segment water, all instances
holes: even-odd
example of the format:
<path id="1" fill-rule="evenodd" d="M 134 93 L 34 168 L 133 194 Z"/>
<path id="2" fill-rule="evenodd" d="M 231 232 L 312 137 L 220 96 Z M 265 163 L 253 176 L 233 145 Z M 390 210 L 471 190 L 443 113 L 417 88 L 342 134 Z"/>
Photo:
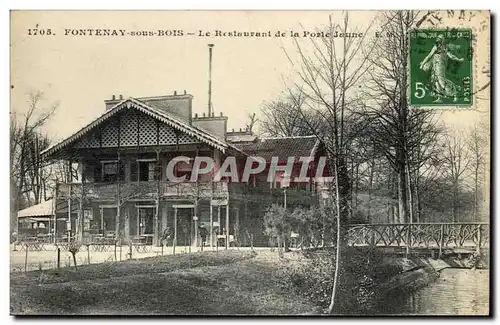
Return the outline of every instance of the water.
<path id="1" fill-rule="evenodd" d="M 488 315 L 489 311 L 489 296 L 490 292 L 489 283 L 489 270 L 451 269 L 445 269 L 440 272 L 440 277 L 428 286 L 414 293 L 401 297 L 394 297 L 378 308 L 377 313 L 384 314 L 442 315 Z"/>

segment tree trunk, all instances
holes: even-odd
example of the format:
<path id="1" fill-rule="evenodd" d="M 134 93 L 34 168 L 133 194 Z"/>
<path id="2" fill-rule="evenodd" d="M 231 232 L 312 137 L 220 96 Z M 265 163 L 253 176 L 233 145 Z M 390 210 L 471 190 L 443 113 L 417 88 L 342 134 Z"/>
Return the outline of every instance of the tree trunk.
<path id="1" fill-rule="evenodd" d="M 375 158 L 373 157 L 371 161 L 370 172 L 369 180 L 368 195 L 368 211 L 367 213 L 368 223 L 372 223 L 371 216 L 371 203 L 373 187 L 373 182 L 375 170 Z"/>
<path id="2" fill-rule="evenodd" d="M 77 267 L 76 254 L 74 253 L 72 253 L 73 260 L 75 269 L 76 271 L 78 270 Z"/>
<path id="3" fill-rule="evenodd" d="M 473 215 L 473 220 L 477 222 L 478 216 L 478 183 L 479 165 L 477 160 L 474 172 L 474 196 Z"/>
<path id="4" fill-rule="evenodd" d="M 398 171 L 398 203 L 399 211 L 398 209 L 399 215 L 399 223 L 406 223 L 407 219 L 408 212 L 407 199 L 406 176 L 406 172 L 404 166 L 404 164 L 401 165 Z"/>
<path id="5" fill-rule="evenodd" d="M 330 304 L 328 310 L 329 314 L 340 310 L 339 305 L 336 301 L 336 298 L 343 289 L 349 287 L 349 284 L 343 283 L 342 287 L 338 284 L 342 283 L 340 276 L 344 262 L 343 257 L 347 247 L 347 237 L 346 228 L 342 226 L 348 224 L 350 215 L 349 206 L 351 189 L 349 176 L 345 162 L 342 158 L 334 158 L 334 170 L 336 202 L 337 224 L 336 257 L 335 261 L 334 280 Z"/>

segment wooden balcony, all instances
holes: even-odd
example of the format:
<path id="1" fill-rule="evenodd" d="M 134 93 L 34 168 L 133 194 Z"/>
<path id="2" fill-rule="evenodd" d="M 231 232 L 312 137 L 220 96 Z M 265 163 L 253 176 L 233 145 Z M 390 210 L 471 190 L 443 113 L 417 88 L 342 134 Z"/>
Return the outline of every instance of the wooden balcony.
<path id="1" fill-rule="evenodd" d="M 230 196 L 242 200 L 249 200 L 255 202 L 260 202 L 260 205 L 267 206 L 273 203 L 281 205 L 285 204 L 285 195 L 286 197 L 286 203 L 288 208 L 291 208 L 299 206 L 313 206 L 318 204 L 318 194 L 307 189 L 290 188 L 282 189 L 270 188 L 268 183 L 262 184 L 255 187 L 251 185 L 243 183 L 230 183 L 229 188 Z"/>
<path id="2" fill-rule="evenodd" d="M 227 183 L 223 182 L 214 183 L 210 182 L 202 183 L 194 183 L 188 182 L 182 183 L 178 183 L 162 181 L 149 181 L 144 182 L 110 183 L 85 183 L 83 187 L 85 198 L 104 201 L 114 201 L 118 199 L 118 192 L 121 199 L 154 199 L 159 191 L 161 197 L 166 198 L 193 198 L 197 196 L 200 198 L 227 198 L 229 194 Z M 70 184 L 61 182 L 58 186 L 58 198 L 68 198 L 71 191 L 71 197 L 78 198 L 82 196 L 82 183 L 76 183 Z"/>

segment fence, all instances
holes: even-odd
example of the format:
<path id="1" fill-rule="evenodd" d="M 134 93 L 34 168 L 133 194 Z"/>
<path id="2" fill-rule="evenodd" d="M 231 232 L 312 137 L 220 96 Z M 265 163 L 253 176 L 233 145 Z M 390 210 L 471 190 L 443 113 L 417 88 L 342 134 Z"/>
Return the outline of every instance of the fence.
<path id="1" fill-rule="evenodd" d="M 444 248 L 479 248 L 489 246 L 489 242 L 490 228 L 488 223 L 477 223 L 424 223 L 402 224 L 368 224 L 348 225 L 347 230 L 348 244 L 351 246 L 369 246 L 418 248 L 422 247 L 443 249 Z"/>

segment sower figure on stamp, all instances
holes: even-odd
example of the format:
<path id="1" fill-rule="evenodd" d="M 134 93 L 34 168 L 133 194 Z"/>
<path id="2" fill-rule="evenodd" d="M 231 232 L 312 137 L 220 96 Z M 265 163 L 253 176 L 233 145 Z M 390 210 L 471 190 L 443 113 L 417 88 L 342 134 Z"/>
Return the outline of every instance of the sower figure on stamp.
<path id="1" fill-rule="evenodd" d="M 448 58 L 459 62 L 463 62 L 464 58 L 459 58 L 452 53 L 450 51 L 451 44 L 446 44 L 443 35 L 438 35 L 436 39 L 436 44 L 434 45 L 429 53 L 420 64 L 419 68 L 427 72 L 430 68 L 431 74 L 431 81 L 434 88 L 433 93 L 436 98 L 434 102 L 438 103 L 442 101 L 442 97 L 453 97 L 453 101 L 456 102 L 458 94 L 459 88 L 454 82 L 446 78 L 446 71 L 448 63 Z"/>

